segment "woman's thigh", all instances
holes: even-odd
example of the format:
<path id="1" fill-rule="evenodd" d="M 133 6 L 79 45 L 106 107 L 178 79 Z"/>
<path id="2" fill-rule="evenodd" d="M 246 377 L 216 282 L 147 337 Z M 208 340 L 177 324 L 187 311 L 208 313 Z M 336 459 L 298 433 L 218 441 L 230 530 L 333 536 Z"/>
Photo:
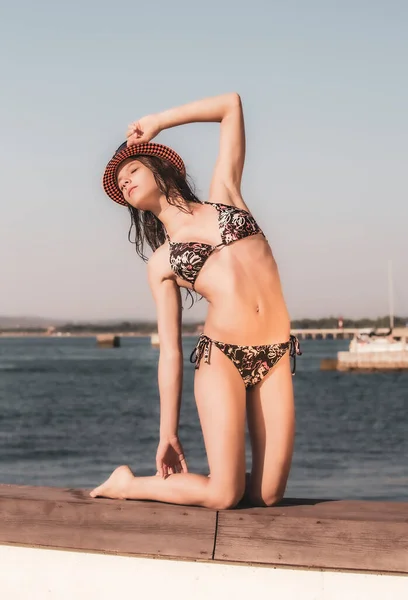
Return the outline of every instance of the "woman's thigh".
<path id="1" fill-rule="evenodd" d="M 210 365 L 201 360 L 199 367 L 196 371 L 194 388 L 196 402 L 208 460 L 211 478 L 211 484 L 216 494 L 219 493 L 225 498 L 230 495 L 238 501 L 242 496 L 245 489 L 245 434 L 246 412 L 246 396 L 245 387 L 241 377 L 235 366 L 214 344 L 211 349 Z"/>
<path id="2" fill-rule="evenodd" d="M 252 466 L 248 492 L 251 500 L 257 504 L 272 505 L 282 498 L 285 490 L 291 464 L 294 443 L 295 427 L 295 414 L 293 388 L 289 354 L 287 352 L 267 376 L 247 393 L 247 412 L 252 451 Z"/>

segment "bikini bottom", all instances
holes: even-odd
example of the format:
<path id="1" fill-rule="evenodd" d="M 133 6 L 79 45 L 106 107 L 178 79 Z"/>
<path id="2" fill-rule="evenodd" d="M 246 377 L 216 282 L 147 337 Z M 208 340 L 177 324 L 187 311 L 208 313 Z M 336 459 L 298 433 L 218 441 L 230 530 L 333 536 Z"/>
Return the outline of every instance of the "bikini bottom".
<path id="1" fill-rule="evenodd" d="M 291 372 L 294 376 L 296 368 L 296 355 L 301 355 L 301 353 L 298 339 L 292 334 L 287 342 L 268 345 L 249 346 L 235 345 L 216 341 L 203 334 L 201 334 L 195 348 L 191 354 L 190 358 L 190 362 L 195 363 L 195 368 L 198 369 L 201 359 L 204 358 L 204 362 L 210 364 L 211 345 L 213 344 L 223 352 L 233 363 L 239 372 L 242 378 L 246 388 L 252 387 L 262 380 L 284 355 L 288 351 L 293 360 Z"/>

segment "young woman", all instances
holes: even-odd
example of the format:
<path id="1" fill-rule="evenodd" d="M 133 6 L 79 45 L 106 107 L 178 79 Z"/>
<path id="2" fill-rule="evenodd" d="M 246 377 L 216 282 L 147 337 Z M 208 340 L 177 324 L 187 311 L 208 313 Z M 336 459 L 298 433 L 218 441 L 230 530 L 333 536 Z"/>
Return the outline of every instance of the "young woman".
<path id="1" fill-rule="evenodd" d="M 154 252 L 148 262 L 148 275 L 157 310 L 160 351 L 158 374 L 160 397 L 160 438 L 156 458 L 157 474 L 150 477 L 135 477 L 127 465 L 118 467 L 108 480 L 89 494 L 93 497 L 152 500 L 222 509 L 235 507 L 245 493 L 252 503 L 263 506 L 275 504 L 283 497 L 289 472 L 293 450 L 295 417 L 290 357 L 300 353 L 297 340 L 290 335 L 290 322 L 282 291 L 277 266 L 268 243 L 241 195 L 241 178 L 244 164 L 245 140 L 243 113 L 239 95 L 232 93 L 195 102 L 157 114 L 147 116 L 129 126 L 126 143 L 121 145 L 105 169 L 104 189 L 113 200 L 129 208 L 136 235 L 136 248 L 142 258 L 145 241 Z M 207 299 L 209 307 L 204 329 L 191 359 L 196 365 L 194 391 L 210 469 L 210 477 L 189 473 L 178 433 L 178 427 L 182 380 L 181 307 L 180 287 L 195 291 Z M 220 122 L 220 145 L 211 183 L 208 201 L 200 202 L 188 185 L 183 161 L 171 148 L 150 142 L 161 130 L 194 122 Z M 245 428 L 247 417 L 252 449 L 252 469 L 247 482 L 245 471 Z"/>

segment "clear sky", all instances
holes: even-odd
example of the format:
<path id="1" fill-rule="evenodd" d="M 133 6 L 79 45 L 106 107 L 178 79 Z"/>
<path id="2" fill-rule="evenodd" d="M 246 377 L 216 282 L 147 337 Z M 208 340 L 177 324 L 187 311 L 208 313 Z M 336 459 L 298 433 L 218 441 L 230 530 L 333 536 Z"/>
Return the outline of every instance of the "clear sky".
<path id="1" fill-rule="evenodd" d="M 73 0 L 63 3 L 50 0 L 2 2 L 0 9 L 0 208 L 0 315 L 34 315 L 66 319 L 148 319 L 156 317 L 143 264 L 128 241 L 129 212 L 108 199 L 100 185 L 105 164 L 124 137 L 128 123 L 150 113 L 208 96 L 230 91 L 239 91 L 244 105 L 247 135 L 247 157 L 243 186 L 244 197 L 268 237 L 278 262 L 292 318 L 340 315 L 355 317 L 387 314 L 387 262 L 392 259 L 395 289 L 395 311 L 408 315 L 408 187 L 407 180 L 408 144 L 408 3 L 404 0 L 328 0 L 185 1 Z M 157 140 L 173 146 L 183 156 L 202 200 L 206 198 L 212 167 L 216 158 L 218 125 L 196 123 L 161 133 Z M 201 301 L 194 310 L 184 312 L 189 320 L 203 317 L 206 301 Z"/>

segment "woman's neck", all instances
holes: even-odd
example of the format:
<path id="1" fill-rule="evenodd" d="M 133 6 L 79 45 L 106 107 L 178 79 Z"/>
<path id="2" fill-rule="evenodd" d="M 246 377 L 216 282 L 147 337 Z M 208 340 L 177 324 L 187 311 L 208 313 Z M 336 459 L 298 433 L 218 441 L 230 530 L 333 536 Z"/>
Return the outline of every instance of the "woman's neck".
<path id="1" fill-rule="evenodd" d="M 158 219 L 162 222 L 170 238 L 177 234 L 177 232 L 186 222 L 186 220 L 191 219 L 193 212 L 193 203 L 189 203 L 181 198 L 176 199 L 174 204 L 170 204 L 163 195 L 164 202 L 160 200 L 160 207 L 159 211 L 154 213 Z"/>

